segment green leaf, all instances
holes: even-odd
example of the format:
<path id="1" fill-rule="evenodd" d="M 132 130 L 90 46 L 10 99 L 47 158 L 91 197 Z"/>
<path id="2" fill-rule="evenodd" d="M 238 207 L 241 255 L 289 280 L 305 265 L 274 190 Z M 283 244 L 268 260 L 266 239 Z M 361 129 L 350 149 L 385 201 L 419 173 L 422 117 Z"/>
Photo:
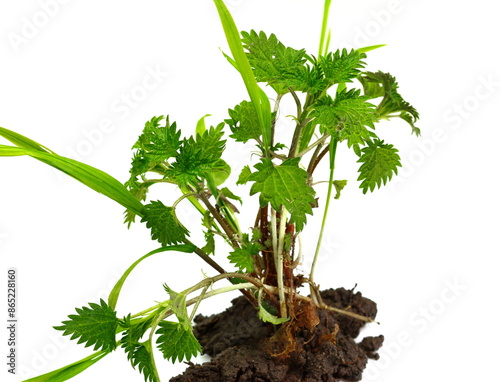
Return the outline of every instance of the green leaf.
<path id="1" fill-rule="evenodd" d="M 376 45 L 366 46 L 361 48 L 357 48 L 356 50 L 361 53 L 366 53 L 370 51 L 378 49 L 386 46 L 386 44 L 378 44 Z"/>
<path id="2" fill-rule="evenodd" d="M 209 255 L 215 253 L 215 242 L 214 235 L 212 232 L 208 231 L 209 232 L 205 232 L 204 237 L 205 235 L 206 244 L 200 249 L 204 252 Z"/>
<path id="3" fill-rule="evenodd" d="M 209 114 L 206 114 L 198 120 L 196 127 L 196 135 L 201 135 L 205 133 L 207 129 L 206 126 L 205 122 L 205 118 L 206 118 L 212 115 Z"/>
<path id="4" fill-rule="evenodd" d="M 315 192 L 313 188 L 308 185 L 308 175 L 306 171 L 302 169 L 298 165 L 300 158 L 288 159 L 278 166 L 274 165 L 270 159 L 265 158 L 254 167 L 259 171 L 252 174 L 248 179 L 255 182 L 252 186 L 250 191 L 251 195 L 260 193 L 260 205 L 263 206 L 270 202 L 273 208 L 278 211 L 282 205 L 288 210 L 291 215 L 291 222 L 296 224 L 297 232 L 302 230 L 306 221 L 306 214 L 312 214 L 312 206 L 315 202 L 314 196 Z"/>
<path id="5" fill-rule="evenodd" d="M 133 147 L 136 150 L 133 156 L 130 172 L 130 178 L 125 184 L 131 194 L 135 196 L 138 201 L 145 201 L 150 186 L 154 183 L 139 182 L 138 178 L 143 179 L 148 172 L 155 172 L 163 175 L 165 172 L 165 165 L 168 165 L 167 160 L 176 156 L 181 143 L 180 137 L 182 133 L 177 128 L 175 122 L 170 124 L 169 117 L 160 116 L 154 117 L 146 123 L 144 129 Z M 136 214 L 132 210 L 127 210 L 125 220 L 128 225 L 135 221 Z M 165 118 L 165 125 L 161 127 L 161 123 Z"/>
<path id="6" fill-rule="evenodd" d="M 353 89 L 340 91 L 333 100 L 329 95 L 323 99 L 314 106 L 311 116 L 315 118 L 314 122 L 326 128 L 332 135 L 336 136 L 341 140 L 347 140 L 348 147 L 353 147 L 357 154 L 360 155 L 359 146 L 364 144 L 372 138 L 376 137 L 373 132 L 367 129 L 367 127 L 374 128 L 374 123 L 378 120 L 374 105 L 368 102 L 369 97 L 361 96 L 359 90 Z"/>
<path id="7" fill-rule="evenodd" d="M 258 33 L 253 30 L 249 32 L 242 32 L 242 40 L 247 53 L 248 59 L 253 69 L 258 82 L 267 82 L 279 94 L 284 94 L 288 92 L 288 85 L 286 79 L 286 74 L 294 72 L 304 65 L 305 61 L 305 51 L 286 47 L 280 42 L 273 33 L 269 37 L 263 32 Z"/>
<path id="8" fill-rule="evenodd" d="M 152 251 L 143 256 L 136 261 L 126 270 L 122 276 L 117 282 L 110 293 L 108 299 L 108 305 L 113 309 L 115 309 L 122 288 L 127 278 L 137 265 L 147 258 L 155 254 L 167 251 L 175 251 L 189 253 L 194 253 L 196 247 L 191 244 L 184 244 L 180 245 L 165 246 Z"/>
<path id="9" fill-rule="evenodd" d="M 127 316 L 122 323 L 122 324 L 126 329 L 123 334 L 121 341 L 121 345 L 124 349 L 131 364 L 134 369 L 138 367 L 139 372 L 143 374 L 146 382 L 159 382 L 159 379 L 152 353 L 152 347 L 150 341 L 141 342 L 140 340 L 151 326 L 154 320 L 153 316 L 148 320 L 135 323 Z"/>
<path id="10" fill-rule="evenodd" d="M 69 158 L 64 157 L 51 153 L 19 147 L 0 145 L 0 156 L 17 156 L 28 155 L 61 171 L 74 178 L 95 191 L 101 193 L 137 214 L 137 215 L 142 216 L 143 205 L 117 180 L 108 174 L 91 166 L 85 164 Z"/>
<path id="11" fill-rule="evenodd" d="M 230 118 L 225 120 L 233 134 L 229 136 L 238 142 L 242 142 L 246 143 L 249 139 L 259 140 L 261 136 L 261 130 L 259 124 L 258 115 L 256 114 L 255 109 L 251 103 L 247 101 L 242 101 L 240 104 L 235 106 L 234 109 L 228 111 Z"/>
<path id="12" fill-rule="evenodd" d="M 326 85 L 322 70 L 319 65 L 318 61 L 314 58 L 311 59 L 314 65 L 310 66 L 306 64 L 302 66 L 297 68 L 295 71 L 286 73 L 285 76 L 287 85 L 292 88 L 296 91 L 304 92 L 313 94 L 324 90 Z"/>
<path id="13" fill-rule="evenodd" d="M 226 141 L 222 139 L 224 135 L 224 123 L 220 123 L 217 127 L 212 127 L 201 135 L 199 134 L 196 135 L 196 144 L 197 148 L 201 151 L 203 157 L 207 162 L 214 161 L 220 159 L 222 155 L 225 148 L 225 143 Z"/>
<path id="14" fill-rule="evenodd" d="M 372 142 L 368 142 L 368 145 L 361 150 L 362 154 L 357 162 L 362 164 L 358 171 L 360 174 L 357 181 L 361 181 L 360 187 L 365 194 L 368 190 L 373 191 L 376 187 L 380 188 L 382 184 L 384 185 L 392 178 L 393 174 L 397 174 L 397 167 L 401 167 L 400 158 L 398 154 L 398 150 L 392 146 L 394 145 L 386 144 L 382 141 L 377 139 Z"/>
<path id="15" fill-rule="evenodd" d="M 249 181 L 252 174 L 250 167 L 247 165 L 245 165 L 242 170 L 240 174 L 236 183 L 237 185 L 241 185 L 245 184 Z"/>
<path id="16" fill-rule="evenodd" d="M 379 72 L 366 72 L 358 78 L 363 86 L 364 94 L 372 98 L 384 97 L 377 107 L 380 118 L 390 118 L 399 117 L 406 121 L 411 126 L 413 134 L 420 135 L 420 129 L 414 125 L 419 118 L 419 114 L 415 108 L 406 101 L 402 97 L 397 90 L 399 86 L 394 77 L 388 73 Z"/>
<path id="17" fill-rule="evenodd" d="M 235 265 L 240 271 L 246 273 L 250 273 L 254 271 L 254 264 L 255 256 L 258 255 L 262 247 L 258 241 L 254 236 L 251 241 L 248 234 L 242 234 L 242 244 L 240 248 L 236 248 L 232 251 L 228 257 L 231 263 Z"/>
<path id="18" fill-rule="evenodd" d="M 160 116 L 158 117 L 154 117 L 146 123 L 142 133 L 139 137 L 133 148 L 141 149 L 143 152 L 142 154 L 149 162 L 158 163 L 175 156 L 180 145 L 180 138 L 181 132 L 177 128 L 175 122 L 171 124 L 168 117 Z M 161 126 L 160 122 L 165 119 L 165 126 Z"/>
<path id="19" fill-rule="evenodd" d="M 259 317 L 262 321 L 271 323 L 274 325 L 279 325 L 284 323 L 290 320 L 290 317 L 288 317 L 280 318 L 272 314 L 266 310 L 263 306 L 259 306 L 258 313 Z"/>
<path id="20" fill-rule="evenodd" d="M 239 201 L 241 205 L 242 203 L 242 198 L 236 195 L 230 190 L 226 187 L 225 187 L 220 190 L 219 198 L 220 197 L 221 197 L 227 200 L 228 199 Z"/>
<path id="21" fill-rule="evenodd" d="M 339 199 L 341 194 L 341 192 L 343 189 L 347 184 L 347 180 L 337 180 L 333 182 L 333 184 L 336 190 L 336 194 L 334 198 L 335 199 Z"/>
<path id="22" fill-rule="evenodd" d="M 325 0 L 323 14 L 322 26 L 320 36 L 319 55 L 325 55 L 328 50 L 329 45 L 331 36 L 331 32 L 328 28 L 328 22 L 330 11 L 331 4 L 331 0 Z"/>
<path id="23" fill-rule="evenodd" d="M 258 248 L 256 253 L 254 252 L 252 247 L 245 247 L 240 248 L 236 248 L 229 254 L 228 258 L 232 264 L 234 264 L 241 272 L 246 273 L 250 273 L 254 271 L 254 261 L 253 256 L 259 253 Z"/>
<path id="24" fill-rule="evenodd" d="M 212 127 L 200 135 L 183 140 L 175 159 L 166 172 L 166 178 L 171 180 L 180 185 L 184 186 L 189 184 L 196 185 L 200 182 L 200 178 L 207 178 L 208 176 L 217 175 L 217 181 L 221 182 L 227 178 L 230 172 L 230 167 L 220 159 L 225 148 L 225 142 L 222 138 L 224 134 L 224 124 L 222 123 L 216 127 Z"/>
<path id="25" fill-rule="evenodd" d="M 153 201 L 144 207 L 144 216 L 141 222 L 146 222 L 146 226 L 151 229 L 151 235 L 153 240 L 158 240 L 163 246 L 167 246 L 171 244 L 176 244 L 185 242 L 189 232 L 179 221 L 176 216 L 174 208 L 166 206 L 160 201 Z"/>
<path id="26" fill-rule="evenodd" d="M 69 315 L 70 320 L 62 322 L 63 326 L 53 327 L 57 330 L 63 331 L 63 335 L 71 335 L 72 340 L 78 338 L 78 343 L 84 343 L 86 347 L 94 345 L 94 350 L 113 351 L 116 347 L 116 340 L 115 335 L 118 324 L 118 320 L 116 316 L 116 312 L 101 299 L 99 304 L 93 303 L 89 303 L 89 307 L 76 308 L 78 315 Z"/>
<path id="27" fill-rule="evenodd" d="M 15 145 L 19 147 L 37 151 L 45 152 L 55 154 L 51 150 L 44 146 L 20 134 L 5 128 L 0 127 L 0 135 L 11 142 Z"/>
<path id="28" fill-rule="evenodd" d="M 319 56 L 319 64 L 322 70 L 327 83 L 327 88 L 335 84 L 352 82 L 352 80 L 358 76 L 361 68 L 365 67 L 365 63 L 362 61 L 367 55 L 356 50 L 351 50 L 349 53 L 345 48 L 342 51 L 338 50 L 334 53 L 330 53 L 325 56 Z"/>
<path id="29" fill-rule="evenodd" d="M 231 167 L 224 160 L 220 159 L 213 164 L 213 165 L 209 173 L 208 174 L 204 174 L 204 176 L 211 175 L 213 179 L 214 183 L 216 187 L 221 185 L 227 180 L 231 173 Z"/>
<path id="30" fill-rule="evenodd" d="M 139 372 L 143 374 L 145 382 L 160 382 L 160 379 L 158 377 L 156 368 L 154 363 L 153 356 L 149 348 L 148 343 L 140 343 L 142 344 L 137 344 L 132 347 L 128 356 L 133 368 L 138 367 Z"/>
<path id="31" fill-rule="evenodd" d="M 176 316 L 182 326 L 185 330 L 191 330 L 192 327 L 187 309 L 186 300 L 188 296 L 184 293 L 178 293 L 169 288 L 167 284 L 164 284 L 164 288 L 170 296 L 171 303 L 170 304 L 170 308 Z"/>
<path id="32" fill-rule="evenodd" d="M 201 353 L 201 346 L 194 335 L 191 329 L 185 330 L 182 324 L 168 321 L 163 321 L 159 323 L 160 328 L 156 332 L 159 336 L 157 342 L 158 348 L 162 353 L 164 358 L 170 360 L 175 363 L 177 361 L 182 362 L 184 359 L 188 361 L 193 357 Z"/>
<path id="33" fill-rule="evenodd" d="M 267 153 L 271 144 L 271 109 L 270 102 L 266 94 L 258 85 L 249 62 L 244 51 L 243 46 L 238 29 L 228 9 L 222 0 L 214 0 L 224 31 L 227 41 L 234 59 L 234 64 L 237 68 L 242 78 L 258 117 L 262 135 L 264 148 Z"/>
<path id="34" fill-rule="evenodd" d="M 61 382 L 66 381 L 74 377 L 82 372 L 103 358 L 109 353 L 104 351 L 100 351 L 95 353 L 90 356 L 71 364 L 50 372 L 45 374 L 24 380 L 23 382 Z"/>

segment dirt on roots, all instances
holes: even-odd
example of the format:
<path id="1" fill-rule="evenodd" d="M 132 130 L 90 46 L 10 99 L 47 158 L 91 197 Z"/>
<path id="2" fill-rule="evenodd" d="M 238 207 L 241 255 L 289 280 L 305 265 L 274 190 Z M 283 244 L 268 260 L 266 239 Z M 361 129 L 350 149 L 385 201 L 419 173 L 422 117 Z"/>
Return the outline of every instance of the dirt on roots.
<path id="1" fill-rule="evenodd" d="M 211 361 L 200 365 L 189 363 L 190 365 L 182 375 L 172 378 L 170 382 L 314 382 L 359 381 L 369 358 L 378 359 L 377 351 L 382 345 L 384 336 L 368 337 L 359 342 L 354 342 L 365 323 L 361 320 L 327 310 L 317 309 L 310 304 L 302 303 L 297 307 L 295 319 L 282 325 L 277 332 L 273 326 L 260 320 L 254 307 L 243 296 L 232 300 L 232 306 L 222 313 L 209 316 L 198 315 L 195 319 L 195 334 L 202 346 L 205 354 L 212 356 Z M 328 305 L 374 319 L 377 312 L 376 303 L 362 296 L 360 292 L 339 288 L 321 291 L 323 302 Z"/>

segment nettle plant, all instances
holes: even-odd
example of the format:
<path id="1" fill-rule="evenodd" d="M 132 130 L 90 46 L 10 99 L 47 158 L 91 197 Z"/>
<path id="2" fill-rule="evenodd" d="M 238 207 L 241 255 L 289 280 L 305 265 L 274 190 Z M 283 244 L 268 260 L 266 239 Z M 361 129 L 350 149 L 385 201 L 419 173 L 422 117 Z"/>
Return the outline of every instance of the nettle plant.
<path id="1" fill-rule="evenodd" d="M 419 113 L 399 95 L 396 79 L 387 72 L 364 71 L 366 54 L 380 45 L 360 49 L 330 51 L 327 27 L 329 0 L 325 5 L 319 52 L 317 56 L 283 45 L 274 34 L 252 31 L 239 33 L 229 12 L 222 1 L 215 0 L 230 50 L 229 62 L 241 75 L 250 97 L 228 110 L 228 118 L 216 126 L 207 128 L 204 117 L 199 120 L 194 135 L 186 137 L 169 117 L 155 117 L 148 121 L 135 144 L 129 180 L 123 184 L 106 173 L 74 160 L 60 156 L 32 140 L 10 130 L 0 128 L 0 134 L 15 146 L 0 145 L 0 156 L 29 155 L 62 171 L 126 207 L 125 221 L 129 225 L 139 218 L 151 231 L 151 237 L 162 245 L 146 254 L 129 267 L 111 292 L 108 299 L 80 308 L 56 329 L 96 351 L 89 357 L 29 381 L 61 381 L 71 378 L 118 348 L 122 348 L 133 366 L 143 374 L 146 381 L 160 381 L 155 364 L 154 349 L 171 362 L 189 360 L 203 350 L 193 334 L 192 320 L 201 302 L 214 295 L 239 290 L 255 307 L 261 319 L 278 326 L 293 325 L 298 306 L 305 302 L 314 306 L 365 319 L 352 313 L 325 306 L 313 276 L 331 198 L 338 198 L 347 181 L 334 178 L 337 147 L 344 144 L 357 155 L 359 164 L 359 185 L 363 192 L 373 191 L 388 182 L 401 164 L 397 149 L 377 136 L 374 128 L 378 122 L 398 117 L 407 122 L 417 136 L 420 130 L 414 125 Z M 132 270 L 146 258 L 166 250 L 196 254 L 218 273 L 183 291 L 175 291 L 165 283 L 166 300 L 140 312 L 118 316 L 116 306 L 122 287 Z M 253 166 L 244 166 L 235 185 L 250 184 L 250 195 L 258 195 L 254 221 L 240 224 L 236 205 L 243 203 L 234 186 L 225 184 L 232 170 L 223 158 L 226 145 L 250 142 L 255 143 L 255 149 L 248 161 L 255 161 Z M 176 207 L 183 200 L 189 201 L 198 212 L 205 242 L 196 244 L 190 241 L 190 232 L 177 216 Z M 308 215 L 322 208 L 323 220 L 315 253 L 305 253 L 300 237 L 306 226 Z M 288 140 L 274 133 L 281 100 L 288 96 L 295 103 L 294 128 Z M 168 206 L 159 200 L 148 201 L 148 192 L 154 185 L 168 183 L 180 193 L 176 203 Z M 329 163 L 328 191 L 325 198 L 318 198 L 313 181 L 314 173 L 322 159 Z M 305 256 L 312 256 L 312 267 L 308 275 L 298 274 L 297 268 Z M 234 269 L 229 272 L 218 264 L 218 256 L 227 256 Z M 299 294 L 299 288 L 308 283 L 311 297 Z M 267 95 L 257 83 L 266 84 Z M 256 203 L 255 199 L 245 198 L 245 202 Z M 253 227 L 247 232 L 241 227 Z"/>

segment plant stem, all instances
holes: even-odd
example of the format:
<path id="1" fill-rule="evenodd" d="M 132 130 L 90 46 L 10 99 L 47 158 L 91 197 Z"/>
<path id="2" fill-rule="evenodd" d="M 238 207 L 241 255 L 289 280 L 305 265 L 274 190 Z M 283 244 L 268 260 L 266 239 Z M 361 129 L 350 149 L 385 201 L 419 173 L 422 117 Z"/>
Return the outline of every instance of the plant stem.
<path id="1" fill-rule="evenodd" d="M 295 92 L 291 86 L 289 89 L 290 93 L 294 99 L 297 109 L 297 117 L 301 116 L 302 114 L 302 106 L 300 100 Z"/>
<path id="2" fill-rule="evenodd" d="M 227 272 L 223 269 L 223 268 L 201 249 L 200 248 L 196 247 L 194 251 L 197 255 L 213 268 L 222 274 Z M 186 244 L 193 244 L 188 240 L 186 240 Z"/>
<path id="3" fill-rule="evenodd" d="M 271 129 L 270 146 L 271 150 L 274 146 L 274 143 L 275 129 L 277 113 L 278 113 L 279 109 L 280 102 L 283 96 L 282 94 L 278 94 L 277 97 L 274 107 L 273 113 L 275 116 L 271 124 Z M 272 151 L 271 154 L 272 156 Z"/>
<path id="4" fill-rule="evenodd" d="M 283 251 L 285 236 L 286 229 L 287 211 L 285 207 L 281 205 L 279 228 L 278 244 L 277 253 L 275 253 L 275 261 L 277 273 L 277 279 L 278 289 L 280 308 L 280 314 L 282 318 L 287 317 L 287 309 L 284 290 L 283 267 Z M 276 225 L 273 225 L 273 229 L 276 230 Z"/>
<path id="5" fill-rule="evenodd" d="M 194 252 L 208 264 L 211 266 L 221 274 L 227 274 L 227 272 L 207 254 L 201 249 L 197 247 L 196 247 L 194 251 Z M 245 290 L 241 290 L 241 292 L 245 297 L 252 305 L 256 306 L 256 300 L 254 296 L 247 291 Z M 189 244 L 193 245 L 189 240 L 185 240 L 186 244 Z"/>
<path id="6" fill-rule="evenodd" d="M 155 376 L 157 381 L 160 382 L 160 378 L 156 365 L 153 349 L 152 342 L 153 344 L 153 337 L 155 333 L 157 325 L 166 317 L 162 314 L 160 314 L 155 320 L 151 327 L 150 334 L 148 340 L 143 344 L 146 348 L 150 355 L 151 364 L 153 369 L 154 375 Z"/>
<path id="7" fill-rule="evenodd" d="M 278 251 L 278 242 L 277 233 L 276 226 L 277 228 L 276 219 L 276 212 L 272 207 L 271 210 L 271 229 L 272 241 L 273 253 L 275 258 Z"/>
<path id="8" fill-rule="evenodd" d="M 227 278 L 237 277 L 251 280 L 251 282 L 230 285 L 206 292 L 199 295 L 186 301 L 186 306 L 190 306 L 196 304 L 200 301 L 220 294 L 243 289 L 248 289 L 263 290 L 269 295 L 273 295 L 277 292 L 277 288 L 273 286 L 263 284 L 248 276 L 237 273 L 228 273 L 228 274 L 216 276 L 212 278 L 204 280 L 192 287 L 187 289 L 183 293 L 190 291 L 195 291 L 210 285 L 222 279 Z M 169 305 L 170 300 L 167 300 L 133 315 L 130 317 L 133 319 L 138 319 L 138 317 L 143 316 L 153 311 L 158 310 L 158 313 L 150 314 L 149 317 L 151 316 L 161 315 L 164 319 L 172 315 L 173 311 L 169 309 L 164 312 L 160 311 Z M 363 316 L 341 309 L 332 307 L 326 304 L 322 304 L 317 306 L 322 309 L 333 311 L 337 313 L 355 318 L 367 322 L 374 322 L 371 318 Z M 312 298 L 298 294 L 295 294 L 297 299 L 308 302 L 315 302 Z M 290 294 L 293 292 L 288 288 L 284 288 L 286 293 Z"/>
<path id="9" fill-rule="evenodd" d="M 241 247 L 236 239 L 237 234 L 236 233 L 231 226 L 215 207 L 211 204 L 207 197 L 206 197 L 203 192 L 199 193 L 199 197 L 205 205 L 212 215 L 217 221 L 221 227 L 228 237 L 231 244 L 235 249 Z"/>
<path id="10" fill-rule="evenodd" d="M 310 118 L 305 118 L 304 120 L 300 121 L 297 122 L 297 125 L 295 129 L 290 148 L 289 154 L 289 158 L 292 158 L 298 156 L 297 153 L 303 132 L 304 129 L 312 119 Z"/>
<path id="11" fill-rule="evenodd" d="M 311 177 L 319 163 L 329 150 L 330 148 L 329 146 L 324 148 L 319 154 L 320 149 L 321 151 L 322 145 L 317 146 L 317 147 L 308 167 L 308 173 Z"/>
<path id="12" fill-rule="evenodd" d="M 324 135 L 308 147 L 297 154 L 298 157 L 301 157 L 314 148 L 319 145 L 320 145 L 325 142 L 330 135 L 326 133 Z"/>
<path id="13" fill-rule="evenodd" d="M 333 138 L 330 143 L 330 168 L 329 183 L 327 195 L 320 233 L 318 239 L 314 257 L 309 277 L 313 285 L 314 283 L 314 275 L 321 246 L 324 230 L 325 229 L 328 212 L 332 194 L 334 177 L 335 161 L 336 152 L 338 140 L 337 138 Z M 311 296 L 314 296 L 313 292 L 313 288 L 311 285 Z"/>
<path id="14" fill-rule="evenodd" d="M 301 235 L 299 232 L 297 235 L 297 239 L 299 248 L 298 253 L 296 258 L 293 262 L 291 268 L 294 269 L 301 263 L 303 256 L 303 247 Z"/>
<path id="15" fill-rule="evenodd" d="M 210 191 L 215 198 L 218 204 L 220 204 L 221 210 L 224 213 L 223 218 L 225 218 L 226 222 L 230 225 L 234 232 L 238 234 L 238 237 L 241 237 L 241 234 L 237 218 L 232 211 L 231 208 L 228 208 L 226 203 L 220 197 L 219 191 L 217 188 L 212 174 L 209 174 L 206 179 L 208 187 Z"/>

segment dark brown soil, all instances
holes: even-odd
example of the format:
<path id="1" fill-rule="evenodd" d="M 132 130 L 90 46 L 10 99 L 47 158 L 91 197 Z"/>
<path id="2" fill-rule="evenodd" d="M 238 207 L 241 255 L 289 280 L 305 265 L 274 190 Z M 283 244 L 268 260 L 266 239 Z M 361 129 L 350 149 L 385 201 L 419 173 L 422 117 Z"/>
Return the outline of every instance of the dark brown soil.
<path id="1" fill-rule="evenodd" d="M 317 310 L 310 304 L 300 304 L 293 324 L 284 324 L 277 332 L 271 324 L 263 323 L 258 317 L 255 310 L 242 296 L 232 301 L 232 306 L 222 313 L 206 317 L 199 314 L 195 319 L 195 333 L 206 353 L 212 357 L 212 361 L 199 365 L 191 364 L 182 375 L 172 378 L 170 382 L 314 382 L 359 381 L 369 358 L 378 359 L 377 350 L 382 346 L 383 336 L 365 338 L 357 344 L 355 339 L 364 325 L 363 321 L 326 310 Z M 344 309 L 374 319 L 377 312 L 376 303 L 366 298 L 362 297 L 361 293 L 340 288 L 327 290 L 321 293 L 324 303 L 337 308 Z"/>

